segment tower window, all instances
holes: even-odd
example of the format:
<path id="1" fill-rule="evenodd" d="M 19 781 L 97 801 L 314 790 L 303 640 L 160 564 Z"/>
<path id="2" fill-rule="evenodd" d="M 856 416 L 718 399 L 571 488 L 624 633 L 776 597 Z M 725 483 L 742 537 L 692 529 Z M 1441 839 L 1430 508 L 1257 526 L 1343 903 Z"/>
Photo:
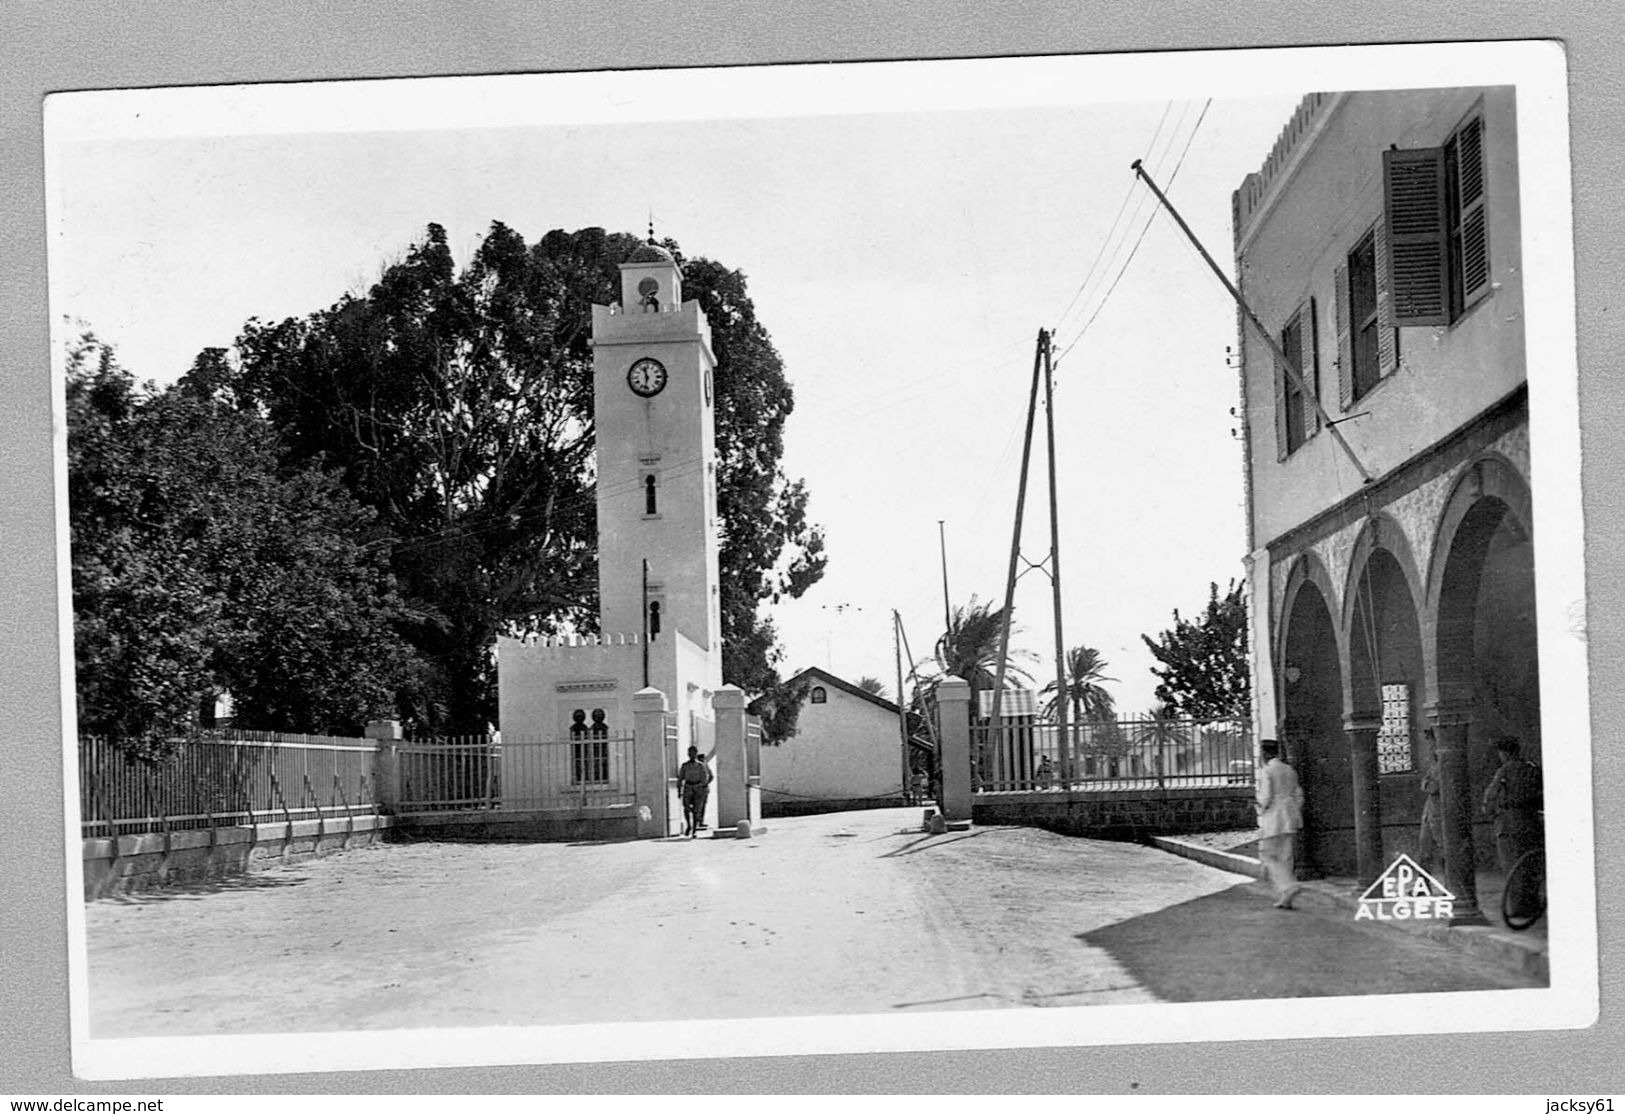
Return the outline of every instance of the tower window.
<path id="1" fill-rule="evenodd" d="M 640 305 L 643 312 L 660 312 L 659 291 L 659 283 L 654 277 L 645 277 L 638 283 L 638 292 L 640 299 Z"/>
<path id="2" fill-rule="evenodd" d="M 657 489 L 657 479 L 655 475 L 651 474 L 644 477 L 645 514 L 651 516 L 658 513 Z"/>
<path id="3" fill-rule="evenodd" d="M 827 690 L 822 686 L 816 686 L 812 688 L 810 695 L 810 702 L 814 704 L 822 704 L 827 702 Z"/>
<path id="4" fill-rule="evenodd" d="M 648 609 L 648 632 L 651 638 L 658 635 L 661 631 L 662 615 L 662 609 L 661 602 L 657 600 L 649 602 Z"/>

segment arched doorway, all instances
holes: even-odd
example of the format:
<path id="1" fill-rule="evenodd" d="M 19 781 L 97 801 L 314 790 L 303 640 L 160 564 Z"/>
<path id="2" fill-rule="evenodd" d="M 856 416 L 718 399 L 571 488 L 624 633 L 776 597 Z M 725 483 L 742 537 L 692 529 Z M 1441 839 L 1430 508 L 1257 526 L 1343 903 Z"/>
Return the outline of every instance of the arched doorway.
<path id="1" fill-rule="evenodd" d="M 1369 857 L 1362 875 L 1374 878 L 1399 850 L 1414 853 L 1422 804 L 1420 780 L 1424 756 L 1420 752 L 1425 673 L 1417 597 L 1406 569 L 1415 569 L 1402 535 L 1393 523 L 1380 516 L 1372 520 L 1356 546 L 1349 585 L 1348 631 L 1351 723 L 1356 725 L 1351 740 L 1354 787 L 1362 845 Z"/>
<path id="2" fill-rule="evenodd" d="M 1289 579 L 1284 608 L 1287 618 L 1281 653 L 1277 659 L 1277 691 L 1281 693 L 1280 733 L 1288 758 L 1299 774 L 1305 797 L 1305 828 L 1299 846 L 1305 875 L 1345 875 L 1354 873 L 1353 814 L 1349 757 L 1343 730 L 1343 682 L 1337 639 L 1329 603 L 1329 584 L 1319 564 L 1303 557 Z"/>
<path id="3" fill-rule="evenodd" d="M 1539 683 L 1533 545 L 1529 529 L 1528 488 L 1510 465 L 1494 457 L 1477 461 L 1458 484 L 1441 517 L 1437 566 L 1436 668 L 1441 705 L 1466 718 L 1466 800 L 1477 803 L 1496 768 L 1495 740 L 1508 734 L 1520 739 L 1523 756 L 1539 763 L 1541 751 Z M 1495 865 L 1495 843 L 1488 821 L 1479 816 L 1472 835 L 1476 860 L 1481 867 Z"/>

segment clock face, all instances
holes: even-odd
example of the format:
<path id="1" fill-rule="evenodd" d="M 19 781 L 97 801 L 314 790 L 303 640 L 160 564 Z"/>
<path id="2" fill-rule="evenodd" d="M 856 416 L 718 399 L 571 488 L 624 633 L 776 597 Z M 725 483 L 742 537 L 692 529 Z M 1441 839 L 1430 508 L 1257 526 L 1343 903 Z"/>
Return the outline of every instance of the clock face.
<path id="1" fill-rule="evenodd" d="M 643 397 L 651 397 L 657 394 L 665 387 L 667 380 L 667 371 L 658 360 L 646 357 L 635 361 L 629 369 L 627 376 L 628 382 L 633 392 Z"/>

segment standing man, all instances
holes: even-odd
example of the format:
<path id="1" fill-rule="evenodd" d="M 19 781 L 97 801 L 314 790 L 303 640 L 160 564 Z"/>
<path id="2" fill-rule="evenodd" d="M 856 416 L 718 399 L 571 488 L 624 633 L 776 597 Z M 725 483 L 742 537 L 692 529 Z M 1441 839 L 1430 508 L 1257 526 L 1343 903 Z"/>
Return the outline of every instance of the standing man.
<path id="1" fill-rule="evenodd" d="M 1485 811 L 1494 816 L 1498 858 L 1502 870 L 1508 873 L 1524 853 L 1543 845 L 1543 826 L 1541 812 L 1543 805 L 1543 786 L 1540 768 L 1520 756 L 1521 745 L 1515 737 L 1503 737 L 1496 744 L 1500 765 L 1487 788 L 1484 800 Z"/>
<path id="2" fill-rule="evenodd" d="M 1288 910 L 1300 888 L 1294 873 L 1294 842 L 1296 833 L 1302 828 L 1303 795 L 1296 772 L 1279 757 L 1280 745 L 1275 739 L 1263 739 L 1259 745 L 1264 764 L 1258 774 L 1255 807 L 1258 813 L 1260 830 L 1259 855 L 1277 897 L 1274 907 Z"/>
<path id="3" fill-rule="evenodd" d="M 702 824 L 710 785 L 713 775 L 707 763 L 700 758 L 697 747 L 691 745 L 688 749 L 688 759 L 679 767 L 678 780 L 684 816 L 684 835 L 693 838 Z"/>

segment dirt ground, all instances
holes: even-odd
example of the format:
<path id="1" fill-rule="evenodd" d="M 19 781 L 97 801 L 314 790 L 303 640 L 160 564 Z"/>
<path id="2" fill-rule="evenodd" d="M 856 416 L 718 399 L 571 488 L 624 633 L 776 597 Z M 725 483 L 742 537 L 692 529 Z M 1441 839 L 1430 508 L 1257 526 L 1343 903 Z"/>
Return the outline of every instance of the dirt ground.
<path id="1" fill-rule="evenodd" d="M 99 901 L 86 906 L 92 1037 L 155 1036 L 828 1014 L 1527 986 L 1439 945 L 1300 911 L 1274 911 L 1259 884 L 1145 847 L 1071 838 L 1026 828 L 980 828 L 931 836 L 919 832 L 920 809 L 895 809 L 773 820 L 763 837 L 592 844 L 399 843 L 280 866 L 217 884 Z"/>

